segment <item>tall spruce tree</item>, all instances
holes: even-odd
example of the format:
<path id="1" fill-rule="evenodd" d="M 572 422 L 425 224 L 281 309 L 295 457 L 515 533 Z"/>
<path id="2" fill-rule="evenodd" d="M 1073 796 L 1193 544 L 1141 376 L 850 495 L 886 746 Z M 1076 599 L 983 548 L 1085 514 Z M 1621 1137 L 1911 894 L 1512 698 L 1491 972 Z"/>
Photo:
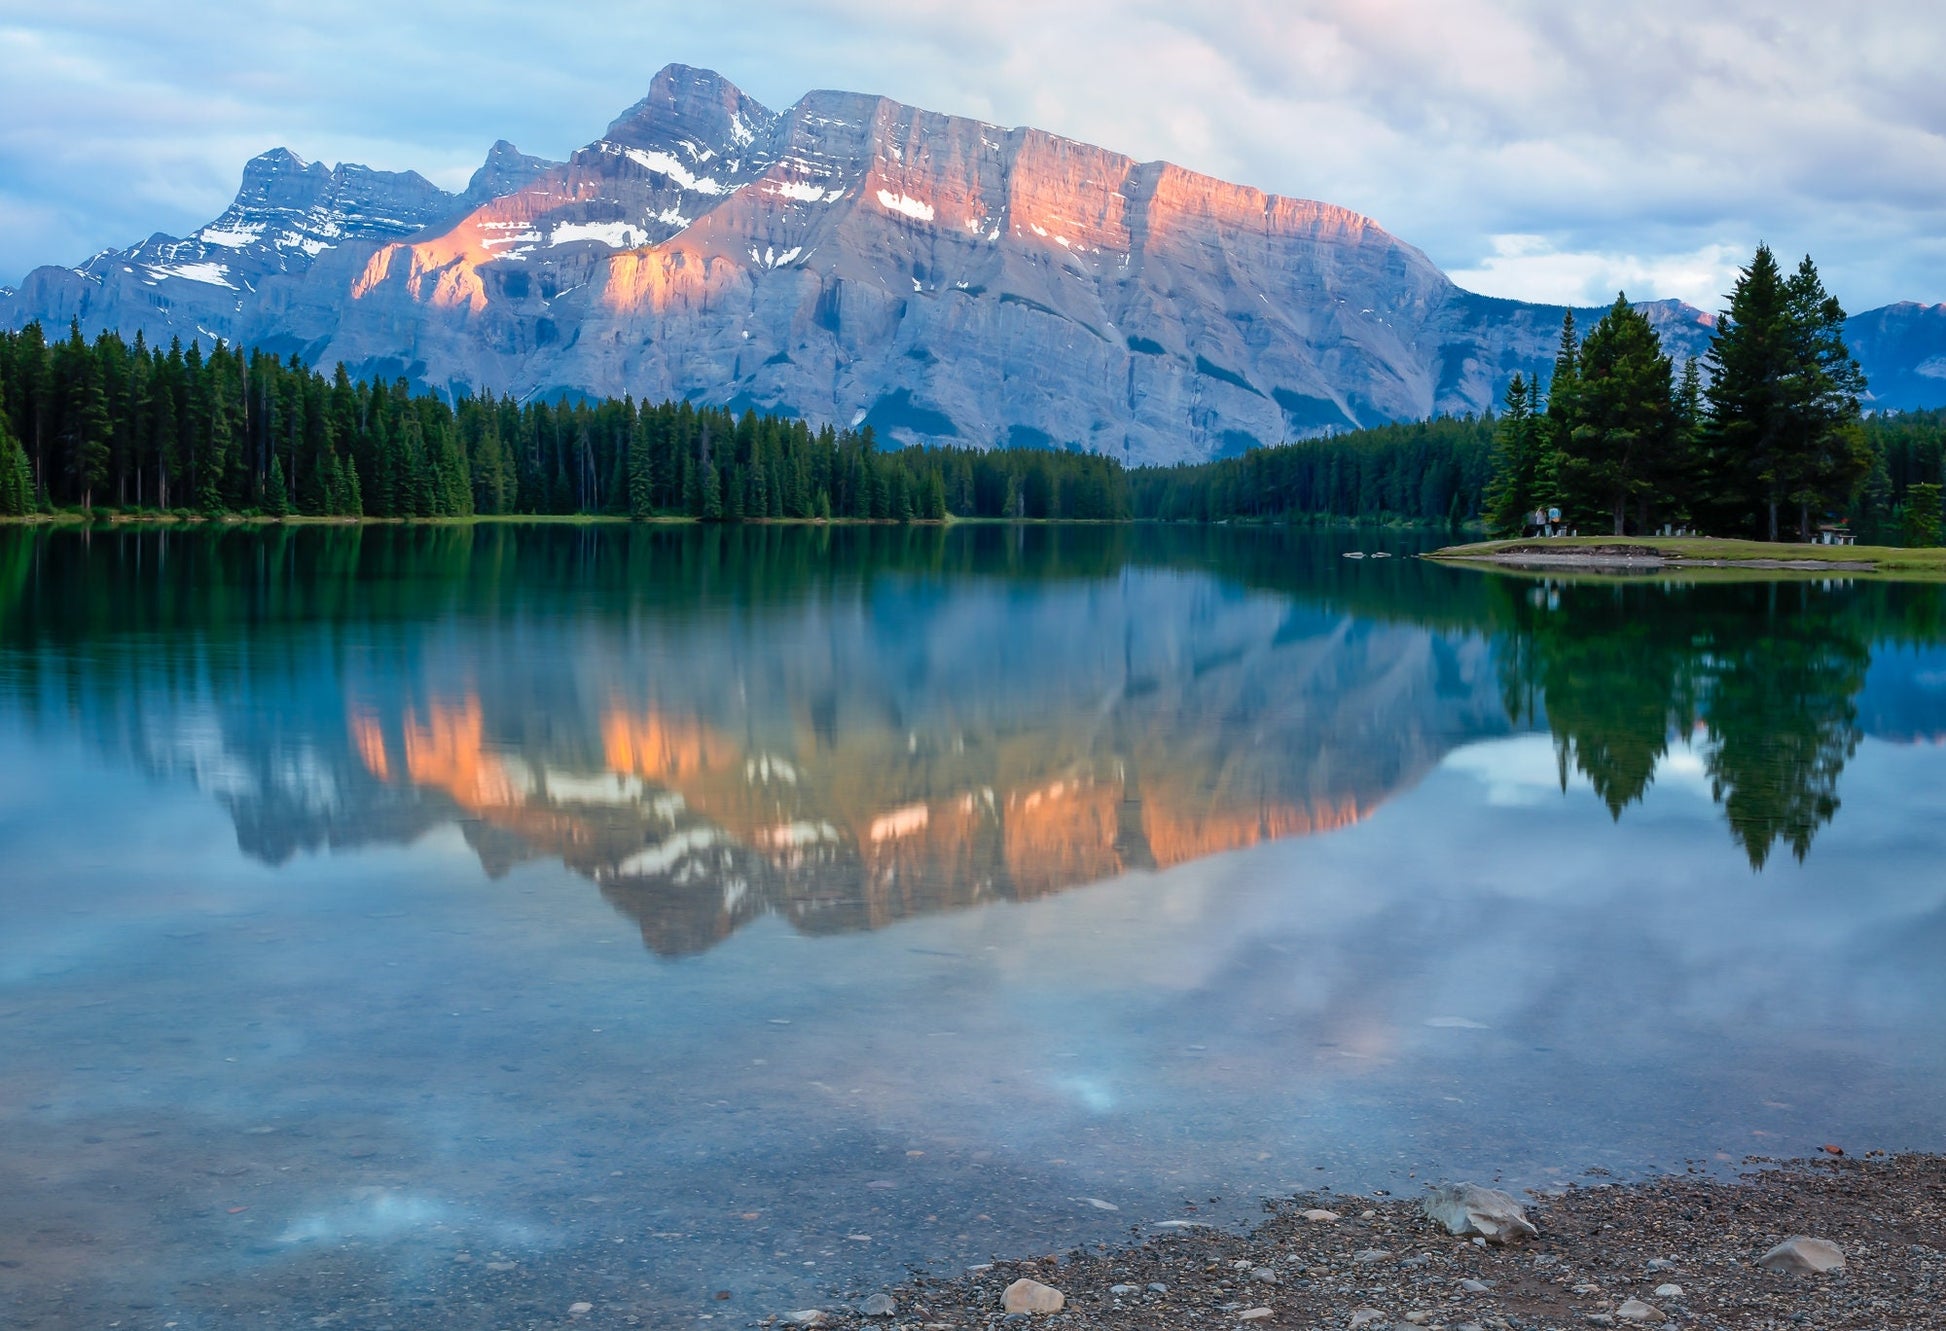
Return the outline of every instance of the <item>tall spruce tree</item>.
<path id="1" fill-rule="evenodd" d="M 1564 315 L 1556 356 L 1547 390 L 1547 403 L 1543 427 L 1538 431 L 1539 451 L 1536 465 L 1533 497 L 1537 508 L 1551 508 L 1561 503 L 1560 471 L 1573 421 L 1578 395 L 1580 343 L 1572 310 L 1567 310 Z"/>
<path id="2" fill-rule="evenodd" d="M 1845 312 L 1839 302 L 1827 293 L 1808 254 L 1785 286 L 1794 360 L 1789 399 L 1791 438 L 1786 460 L 1789 499 L 1798 505 L 1800 540 L 1812 540 L 1812 510 L 1847 503 L 1872 470 L 1872 456 L 1862 434 L 1859 398 L 1866 386 L 1863 372 L 1843 341 Z"/>
<path id="3" fill-rule="evenodd" d="M 5 404 L 4 392 L 0 392 L 0 516 L 22 516 L 32 511 L 34 499 L 31 471 L 25 450 L 13 433 Z"/>
<path id="4" fill-rule="evenodd" d="M 1496 427 L 1493 472 L 1485 493 L 1486 515 L 1490 529 L 1497 534 L 1519 535 L 1534 504 L 1535 470 L 1539 460 L 1538 431 L 1541 424 L 1531 412 L 1529 383 L 1518 372 L 1511 379 L 1503 397 L 1503 412 Z"/>
<path id="5" fill-rule="evenodd" d="M 1576 512 L 1600 512 L 1610 521 L 1612 535 L 1623 536 L 1631 505 L 1643 512 L 1658 498 L 1657 480 L 1675 441 L 1675 421 L 1671 362 L 1648 320 L 1620 295 L 1581 346 L 1573 402 L 1562 444 L 1561 485 Z"/>

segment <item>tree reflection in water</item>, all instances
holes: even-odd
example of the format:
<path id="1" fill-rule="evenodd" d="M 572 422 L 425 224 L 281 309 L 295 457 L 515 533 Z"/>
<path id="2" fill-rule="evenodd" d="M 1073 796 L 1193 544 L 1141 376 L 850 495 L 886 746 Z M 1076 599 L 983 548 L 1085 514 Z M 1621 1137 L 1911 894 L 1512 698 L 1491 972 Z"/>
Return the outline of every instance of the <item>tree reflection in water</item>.
<path id="1" fill-rule="evenodd" d="M 1780 842 L 1802 861 L 1818 831 L 1839 810 L 1838 779 L 1860 738 L 1856 702 L 1872 658 L 1867 644 L 1889 590 L 1805 581 L 1715 584 L 1625 582 L 1533 583 L 1503 581 L 1508 630 L 1502 642 L 1502 694 L 1515 721 L 1543 720 L 1554 737 L 1564 787 L 1570 768 L 1584 775 L 1615 817 L 1643 798 L 1674 742 L 1695 746 L 1732 833 L 1759 870 Z"/>

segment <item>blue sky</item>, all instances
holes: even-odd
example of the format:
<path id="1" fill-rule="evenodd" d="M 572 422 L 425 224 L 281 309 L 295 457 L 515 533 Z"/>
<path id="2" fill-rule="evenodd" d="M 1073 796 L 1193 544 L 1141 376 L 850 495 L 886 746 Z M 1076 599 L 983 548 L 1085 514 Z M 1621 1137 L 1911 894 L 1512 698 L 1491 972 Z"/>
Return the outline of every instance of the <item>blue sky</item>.
<path id="1" fill-rule="evenodd" d="M 1242 0 L 1208 8 L 1158 0 L 958 0 L 746 0 L 734 6 L 662 3 L 543 5 L 482 0 L 325 0 L 154 6 L 84 0 L 54 6 L 0 0 L 0 282 L 159 230 L 181 233 L 214 216 L 230 198 L 245 158 L 279 144 L 310 158 L 420 171 L 448 188 L 459 188 L 496 137 L 551 157 L 590 141 L 671 60 L 715 68 L 775 108 L 818 86 L 876 92 L 938 110 L 1041 128 L 1287 194 L 1365 211 L 1477 291 L 1534 299 L 1680 296 L 1713 309 L 1757 241 L 1817 258 L 1829 285 L 1853 311 L 1899 299 L 1946 302 L 1946 26 L 1925 0 L 1882 0 L 1869 6 L 1657 0 L 1599 6 L 1460 0 Z"/>

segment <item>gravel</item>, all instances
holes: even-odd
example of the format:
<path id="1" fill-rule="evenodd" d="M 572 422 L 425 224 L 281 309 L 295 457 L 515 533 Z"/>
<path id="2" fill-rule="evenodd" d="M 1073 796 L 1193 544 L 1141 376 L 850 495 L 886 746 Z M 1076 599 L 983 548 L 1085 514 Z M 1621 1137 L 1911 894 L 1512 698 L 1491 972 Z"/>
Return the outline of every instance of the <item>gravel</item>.
<path id="1" fill-rule="evenodd" d="M 830 1327 L 898 1327 L 906 1331 L 978 1331 L 1003 1324 L 1043 1331 L 1088 1328 L 1350 1327 L 1357 1312 L 1366 1329 L 1524 1331 L 1613 1326 L 1776 1329 L 1937 1327 L 1946 1308 L 1946 1156 L 1902 1156 L 1775 1164 L 1735 1181 L 1693 1174 L 1627 1185 L 1579 1186 L 1524 1198 L 1540 1236 L 1522 1245 L 1493 1248 L 1450 1236 L 1423 1215 L 1417 1198 L 1295 1197 L 1272 1206 L 1267 1220 L 1247 1235 L 1206 1228 L 1176 1231 L 1129 1247 L 1005 1261 L 950 1279 L 917 1278 L 893 1290 L 900 1317 L 871 1323 L 846 1312 L 832 1316 Z M 1828 1239 L 1843 1248 L 1848 1266 L 1825 1276 L 1790 1275 L 1760 1269 L 1757 1258 L 1792 1234 Z M 1066 1294 L 1063 1312 L 1029 1318 L 1003 1316 L 1000 1292 L 1021 1277 L 1043 1282 Z M 1346 1217 L 1332 1222 L 1306 1221 L 1303 1211 L 1329 1208 Z M 1256 1273 L 1276 1272 L 1274 1286 Z"/>

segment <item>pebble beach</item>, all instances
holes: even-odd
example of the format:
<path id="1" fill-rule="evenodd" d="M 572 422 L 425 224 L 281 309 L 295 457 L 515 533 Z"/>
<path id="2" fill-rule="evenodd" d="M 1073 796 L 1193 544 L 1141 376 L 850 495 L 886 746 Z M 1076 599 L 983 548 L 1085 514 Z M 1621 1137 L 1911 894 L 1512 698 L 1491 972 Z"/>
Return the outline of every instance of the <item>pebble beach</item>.
<path id="1" fill-rule="evenodd" d="M 1126 1247 L 1041 1255 L 985 1264 L 950 1277 L 920 1276 L 893 1289 L 852 1291 L 844 1304 L 779 1313 L 765 1324 L 940 1331 L 998 1326 L 1055 1329 L 1263 1327 L 1356 1328 L 1362 1331 L 1535 1331 L 1602 1326 L 1726 1328 L 1896 1328 L 1940 1325 L 1946 1290 L 1946 1156 L 1877 1156 L 1765 1164 L 1731 1180 L 1698 1173 L 1611 1186 L 1598 1175 L 1558 1192 L 1519 1195 L 1537 1236 L 1503 1246 L 1453 1235 L 1427 1217 L 1420 1197 L 1299 1196 L 1278 1202 L 1256 1229 L 1242 1235 L 1202 1225 L 1193 1214 L 1132 1231 Z M 1761 1259 L 1794 1236 L 1822 1240 L 1843 1255 L 1841 1268 L 1820 1273 L 1768 1269 Z M 1043 1312 L 1006 1311 L 1025 1302 L 1058 1309 Z"/>

